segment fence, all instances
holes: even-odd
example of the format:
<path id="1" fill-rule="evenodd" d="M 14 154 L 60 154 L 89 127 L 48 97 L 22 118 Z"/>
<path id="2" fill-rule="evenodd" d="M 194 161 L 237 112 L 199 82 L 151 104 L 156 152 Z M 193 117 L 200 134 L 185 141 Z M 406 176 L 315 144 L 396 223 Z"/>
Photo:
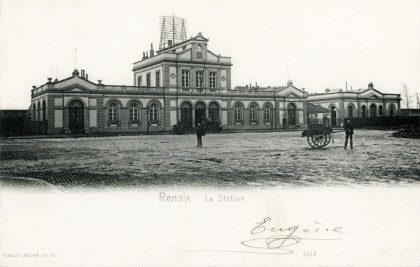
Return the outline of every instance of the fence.
<path id="1" fill-rule="evenodd" d="M 0 136 L 4 137 L 11 136 L 17 136 L 39 134 L 47 134 L 48 125 L 48 121 L 38 121 L 32 122 L 27 110 L 2 110 L 0 113 Z"/>
<path id="2" fill-rule="evenodd" d="M 354 127 L 357 128 L 366 128 L 364 127 L 370 128 L 368 127 L 377 128 L 385 128 L 394 127 L 409 126 L 407 125 L 414 126 L 419 126 L 420 124 L 420 116 L 395 116 L 389 117 L 379 117 L 373 118 L 369 117 L 365 118 L 352 118 L 351 121 Z"/>

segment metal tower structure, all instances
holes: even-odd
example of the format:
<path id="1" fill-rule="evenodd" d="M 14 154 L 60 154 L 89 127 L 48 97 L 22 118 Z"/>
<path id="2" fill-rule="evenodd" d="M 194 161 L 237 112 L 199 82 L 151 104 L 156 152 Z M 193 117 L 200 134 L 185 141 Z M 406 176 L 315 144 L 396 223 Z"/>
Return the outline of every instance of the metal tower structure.
<path id="1" fill-rule="evenodd" d="M 187 40 L 186 29 L 186 19 L 177 17 L 174 15 L 170 16 L 160 16 L 160 39 L 159 50 L 170 47 L 174 45 L 182 42 Z"/>

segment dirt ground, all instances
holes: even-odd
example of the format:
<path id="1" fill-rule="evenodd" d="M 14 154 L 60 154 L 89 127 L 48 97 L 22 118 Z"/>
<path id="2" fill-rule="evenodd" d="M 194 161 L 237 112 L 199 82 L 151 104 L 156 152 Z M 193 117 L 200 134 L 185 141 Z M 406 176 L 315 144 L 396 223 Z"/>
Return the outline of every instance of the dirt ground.
<path id="1" fill-rule="evenodd" d="M 62 186 L 66 188 L 82 187 L 171 186 L 214 186 L 218 187 L 290 185 L 295 186 L 365 185 L 388 184 L 408 185 L 420 182 L 420 140 L 395 138 L 391 136 L 392 131 L 358 130 L 354 136 L 354 149 L 343 149 L 344 133 L 334 134 L 334 140 L 326 148 L 318 149 L 310 148 L 305 138 L 300 137 L 300 132 L 209 134 L 203 138 L 203 148 L 196 148 L 196 135 L 174 135 L 130 136 L 87 138 L 2 140 L 0 144 L 0 181 L 4 184 L 13 184 L 13 180 L 17 177 L 41 179 L 43 183 Z"/>

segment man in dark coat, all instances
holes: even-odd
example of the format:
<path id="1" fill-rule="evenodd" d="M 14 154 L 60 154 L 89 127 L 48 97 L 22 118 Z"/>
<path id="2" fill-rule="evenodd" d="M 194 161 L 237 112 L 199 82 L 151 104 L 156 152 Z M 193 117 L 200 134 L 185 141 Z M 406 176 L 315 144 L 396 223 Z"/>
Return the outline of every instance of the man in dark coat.
<path id="1" fill-rule="evenodd" d="M 202 136 L 206 136 L 205 135 L 204 123 L 198 123 L 197 128 L 196 126 L 197 142 L 198 142 L 197 147 L 202 147 Z"/>
<path id="2" fill-rule="evenodd" d="M 353 142 L 352 137 L 354 133 L 354 128 L 350 121 L 351 120 L 347 120 L 344 126 L 345 134 L 346 134 L 345 141 L 344 149 L 348 148 L 347 147 L 349 137 L 350 139 L 350 148 L 353 149 Z"/>

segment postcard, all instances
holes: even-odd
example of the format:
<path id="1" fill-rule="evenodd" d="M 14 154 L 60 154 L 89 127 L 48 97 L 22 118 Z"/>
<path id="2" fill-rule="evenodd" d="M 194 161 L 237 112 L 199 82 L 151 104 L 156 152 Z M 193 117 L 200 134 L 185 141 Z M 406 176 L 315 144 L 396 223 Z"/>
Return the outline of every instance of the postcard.
<path id="1" fill-rule="evenodd" d="M 420 106 L 419 1 L 295 1 L 133 1 L 99 1 L 5 0 L 0 2 L 1 54 L 0 100 L 0 266 L 420 266 Z"/>

